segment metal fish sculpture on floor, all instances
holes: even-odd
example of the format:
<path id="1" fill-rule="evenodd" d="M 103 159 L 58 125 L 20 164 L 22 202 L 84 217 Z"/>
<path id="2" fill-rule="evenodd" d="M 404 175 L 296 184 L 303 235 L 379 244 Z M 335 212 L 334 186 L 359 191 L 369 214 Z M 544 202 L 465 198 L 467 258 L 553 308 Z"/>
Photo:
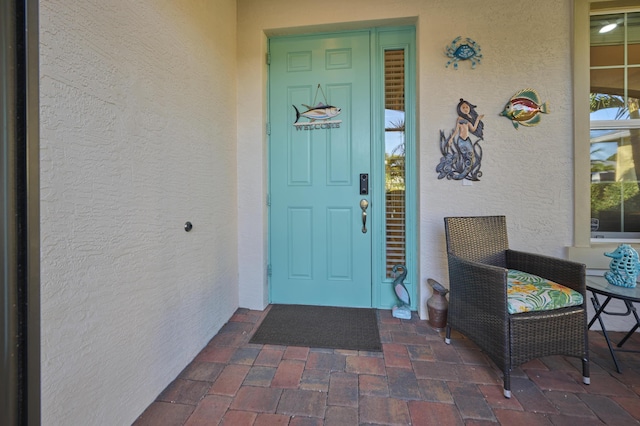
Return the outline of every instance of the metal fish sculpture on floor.
<path id="1" fill-rule="evenodd" d="M 302 105 L 308 110 L 301 113 L 295 105 L 293 105 L 296 113 L 296 118 L 295 123 L 297 123 L 301 116 L 310 119 L 311 123 L 317 120 L 327 120 L 333 118 L 341 113 L 341 109 L 337 107 L 329 105 L 326 105 L 322 103 L 318 103 L 317 107 L 313 107 L 308 105 Z"/>
<path id="2" fill-rule="evenodd" d="M 530 88 L 522 90 L 515 94 L 505 106 L 500 115 L 509 118 L 514 126 L 517 130 L 519 125 L 531 127 L 537 125 L 541 120 L 540 114 L 550 112 L 547 102 L 541 104 L 539 95 L 535 90 Z"/>
<path id="3" fill-rule="evenodd" d="M 392 285 L 393 285 L 394 291 L 399 301 L 399 303 L 392 308 L 392 316 L 396 318 L 405 319 L 411 319 L 410 296 L 408 291 L 404 284 L 407 274 L 407 270 L 405 265 L 397 264 L 392 268 L 392 272 L 395 278 Z M 402 269 L 402 273 L 398 273 L 398 269 Z"/>

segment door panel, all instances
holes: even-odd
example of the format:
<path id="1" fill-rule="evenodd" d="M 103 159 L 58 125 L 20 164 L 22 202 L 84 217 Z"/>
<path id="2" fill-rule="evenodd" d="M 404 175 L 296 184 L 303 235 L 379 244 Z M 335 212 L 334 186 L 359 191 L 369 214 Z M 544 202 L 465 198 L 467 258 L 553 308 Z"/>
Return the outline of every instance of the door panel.
<path id="1" fill-rule="evenodd" d="M 363 233 L 360 200 L 364 198 L 371 202 L 368 195 L 361 196 L 359 192 L 359 173 L 370 173 L 370 107 L 370 38 L 369 31 L 327 36 L 302 36 L 270 40 L 270 99 L 269 106 L 271 129 L 269 152 L 270 156 L 270 294 L 272 303 L 281 303 L 365 307 L 371 307 L 371 232 Z M 328 104 L 342 109 L 331 121 L 342 120 L 338 127 L 318 126 L 310 131 L 292 125 L 296 120 L 295 106 L 301 112 L 319 103 Z M 300 117 L 298 122 L 307 122 L 308 118 Z"/>

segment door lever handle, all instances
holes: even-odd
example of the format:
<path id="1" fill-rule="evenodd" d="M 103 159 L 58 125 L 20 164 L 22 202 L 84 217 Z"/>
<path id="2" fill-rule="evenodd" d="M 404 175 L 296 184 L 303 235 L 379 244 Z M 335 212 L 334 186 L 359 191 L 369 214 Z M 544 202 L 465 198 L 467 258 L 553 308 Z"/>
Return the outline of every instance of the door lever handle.
<path id="1" fill-rule="evenodd" d="M 362 199 L 360 202 L 360 206 L 362 210 L 362 221 L 363 225 L 362 229 L 362 233 L 366 233 L 367 232 L 366 223 L 367 219 L 367 215 L 366 211 L 369 205 L 369 203 L 366 199 Z"/>

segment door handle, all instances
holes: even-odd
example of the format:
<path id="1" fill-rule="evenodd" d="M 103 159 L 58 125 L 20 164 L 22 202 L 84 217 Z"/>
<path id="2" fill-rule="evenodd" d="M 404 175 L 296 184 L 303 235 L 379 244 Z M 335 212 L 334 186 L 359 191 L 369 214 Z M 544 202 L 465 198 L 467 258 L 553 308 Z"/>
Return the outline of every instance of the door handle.
<path id="1" fill-rule="evenodd" d="M 363 225 L 362 229 L 362 233 L 366 233 L 367 232 L 366 223 L 367 219 L 367 215 L 366 211 L 369 205 L 369 203 L 366 199 L 362 199 L 360 202 L 360 206 L 362 210 L 362 221 Z"/>

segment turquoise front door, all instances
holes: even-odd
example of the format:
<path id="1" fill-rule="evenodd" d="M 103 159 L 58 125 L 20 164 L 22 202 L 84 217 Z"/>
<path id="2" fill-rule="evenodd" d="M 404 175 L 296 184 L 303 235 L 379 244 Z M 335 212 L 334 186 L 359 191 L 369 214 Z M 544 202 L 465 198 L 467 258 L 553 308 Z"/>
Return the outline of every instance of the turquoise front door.
<path id="1" fill-rule="evenodd" d="M 270 40 L 269 118 L 270 126 L 269 159 L 270 180 L 269 189 L 270 211 L 269 239 L 270 249 L 270 298 L 272 303 L 364 307 L 372 306 L 371 260 L 372 256 L 371 218 L 372 200 L 361 181 L 368 178 L 371 182 L 371 115 L 370 32 L 278 38 Z"/>

